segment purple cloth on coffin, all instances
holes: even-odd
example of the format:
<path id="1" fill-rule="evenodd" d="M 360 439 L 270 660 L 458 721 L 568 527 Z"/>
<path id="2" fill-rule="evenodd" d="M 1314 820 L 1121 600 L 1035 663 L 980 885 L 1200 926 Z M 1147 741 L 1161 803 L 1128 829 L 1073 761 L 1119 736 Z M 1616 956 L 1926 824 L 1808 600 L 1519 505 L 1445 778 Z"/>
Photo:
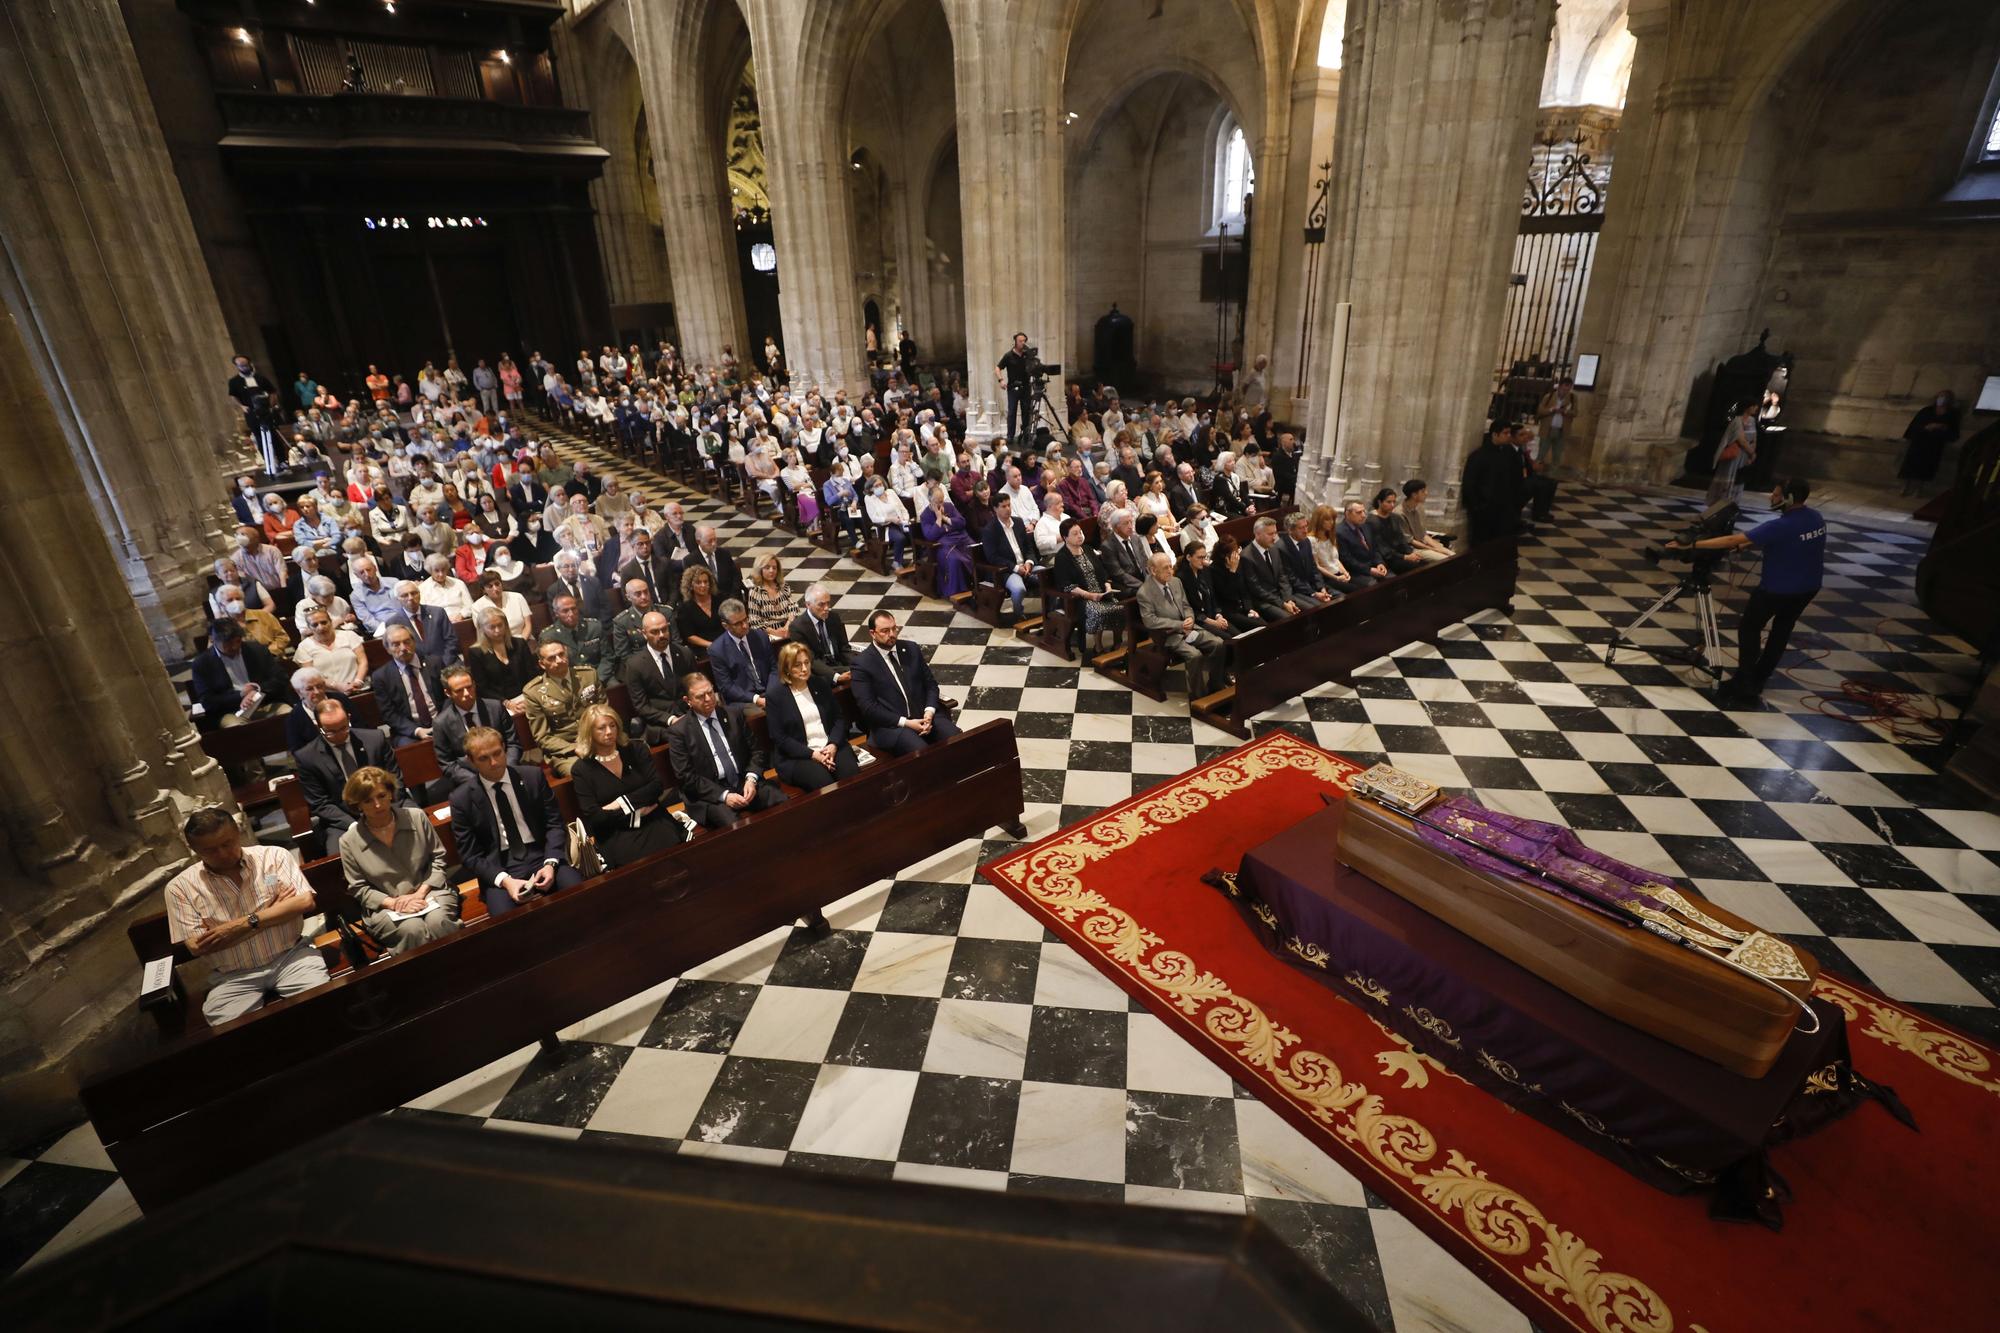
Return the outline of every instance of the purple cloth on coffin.
<path id="1" fill-rule="evenodd" d="M 1652 905 L 1634 889 L 1639 885 L 1662 885 L 1664 877 L 1592 850 L 1562 826 L 1491 810 L 1463 797 L 1453 796 L 1426 809 L 1414 820 L 1420 839 L 1428 846 L 1474 868 L 1514 880 L 1534 884 L 1582 906 L 1602 912 L 1616 913 L 1607 903 L 1631 906 Z M 1524 865 L 1538 868 L 1540 876 L 1522 869 Z M 1440 826 L 1457 831 L 1457 838 L 1440 830 Z"/>
<path id="2" fill-rule="evenodd" d="M 1237 906 L 1266 945 L 1456 1074 L 1616 1163 L 1642 1180 L 1669 1192 L 1710 1191 L 1720 1215 L 1759 1216 L 1773 1226 L 1783 1191 L 1767 1199 L 1766 1150 L 1830 1122 L 1877 1089 L 1851 1069 L 1842 1014 L 1827 1002 L 1814 1001 L 1822 1022 L 1816 1034 L 1795 1032 L 1766 1077 L 1750 1080 L 1610 1018 L 1335 860 L 1339 811 L 1328 807 L 1246 853 L 1235 882 Z M 1287 944 L 1294 939 L 1321 960 L 1311 964 Z M 1258 916 L 1260 904 L 1275 913 L 1275 925 Z"/>

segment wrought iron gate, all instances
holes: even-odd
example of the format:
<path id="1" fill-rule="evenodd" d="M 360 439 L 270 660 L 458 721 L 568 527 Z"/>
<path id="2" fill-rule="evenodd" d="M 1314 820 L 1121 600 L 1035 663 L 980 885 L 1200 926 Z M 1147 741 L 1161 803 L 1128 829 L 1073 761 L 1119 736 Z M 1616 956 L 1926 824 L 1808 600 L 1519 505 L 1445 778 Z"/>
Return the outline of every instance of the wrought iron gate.
<path id="1" fill-rule="evenodd" d="M 1511 400 L 1532 390 L 1536 397 L 1553 381 L 1571 373 L 1576 353 L 1575 340 L 1602 224 L 1610 167 L 1596 166 L 1582 141 L 1537 141 L 1524 194 L 1495 377 Z"/>

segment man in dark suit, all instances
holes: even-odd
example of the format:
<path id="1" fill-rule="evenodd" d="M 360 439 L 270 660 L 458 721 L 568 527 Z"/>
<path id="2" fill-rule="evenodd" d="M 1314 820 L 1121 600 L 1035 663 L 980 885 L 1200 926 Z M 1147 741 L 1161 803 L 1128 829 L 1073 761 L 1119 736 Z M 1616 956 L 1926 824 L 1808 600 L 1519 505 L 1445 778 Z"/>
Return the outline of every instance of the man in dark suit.
<path id="1" fill-rule="evenodd" d="M 414 633 L 417 656 L 435 671 L 460 658 L 460 644 L 448 612 L 442 607 L 422 603 L 420 582 L 406 579 L 397 584 L 396 597 L 402 609 L 385 617 L 384 628 L 400 625 Z"/>
<path id="2" fill-rule="evenodd" d="M 571 478 L 564 483 L 563 489 L 570 496 L 582 495 L 593 507 L 602 491 L 602 480 L 591 473 L 589 462 L 579 459 L 574 463 Z"/>
<path id="3" fill-rule="evenodd" d="M 1121 510 L 1111 533 L 1100 538 L 1103 564 L 1118 592 L 1123 596 L 1135 595 L 1148 576 L 1152 551 L 1146 542 L 1137 535 L 1132 510 Z"/>
<path id="4" fill-rule="evenodd" d="M 1185 462 L 1178 464 L 1175 477 L 1168 484 L 1168 499 L 1171 512 L 1177 523 L 1185 520 L 1190 507 L 1202 503 L 1195 470 L 1191 464 Z"/>
<path id="5" fill-rule="evenodd" d="M 893 613 L 880 609 L 869 618 L 871 644 L 854 655 L 852 671 L 853 697 L 871 745 L 891 755 L 909 754 L 958 734 L 957 726 L 942 707 L 937 684 L 917 645 L 899 643 L 900 627 Z"/>
<path id="6" fill-rule="evenodd" d="M 767 685 L 776 666 L 776 652 L 764 629 L 749 627 L 747 609 L 739 598 L 722 602 L 718 610 L 725 631 L 711 643 L 709 654 L 715 685 L 724 701 L 734 706 L 763 706 Z"/>
<path id="7" fill-rule="evenodd" d="M 1029 579 L 1039 583 L 1040 566 L 1036 563 L 1037 549 L 1027 526 L 1012 514 L 1011 498 L 1003 492 L 994 500 L 994 517 L 981 537 L 985 563 L 1006 571 L 1002 582 L 1012 601 L 1015 618 L 1020 618 L 1024 612 L 1024 600 Z"/>
<path id="8" fill-rule="evenodd" d="M 513 719 L 500 700 L 479 699 L 470 669 L 461 664 L 446 668 L 440 677 L 447 704 L 438 711 L 431 739 L 436 759 L 449 785 L 472 781 L 477 774 L 466 756 L 466 739 L 472 731 L 483 728 L 499 731 L 505 742 L 507 764 L 519 764 L 522 753 Z"/>
<path id="9" fill-rule="evenodd" d="M 769 759 L 737 708 L 725 708 L 710 679 L 697 672 L 686 677 L 686 714 L 670 725 L 668 742 L 671 765 L 685 802 L 685 812 L 703 827 L 718 829 L 733 826 L 744 813 L 765 809 L 787 799 L 778 787 L 761 780 Z"/>
<path id="10" fill-rule="evenodd" d="M 803 601 L 804 608 L 789 624 L 787 641 L 805 645 L 813 656 L 812 673 L 832 686 L 846 683 L 851 677 L 852 652 L 844 625 L 832 614 L 830 590 L 823 584 L 815 583 L 806 591 Z"/>
<path id="11" fill-rule="evenodd" d="M 1341 559 L 1354 583 L 1364 587 L 1390 578 L 1390 572 L 1366 527 L 1366 506 L 1357 500 L 1347 503 L 1341 521 L 1336 524 L 1336 540 Z"/>
<path id="12" fill-rule="evenodd" d="M 682 506 L 676 501 L 668 500 L 661 508 L 663 523 L 653 534 L 656 551 L 670 559 L 684 564 L 688 555 L 693 549 L 695 537 L 693 529 L 686 525 Z"/>
<path id="13" fill-rule="evenodd" d="M 391 624 L 383 636 L 390 660 L 367 677 L 380 711 L 382 722 L 398 745 L 430 737 L 445 696 L 436 669 L 418 658 L 413 632 L 405 625 Z"/>
<path id="14" fill-rule="evenodd" d="M 1295 595 L 1309 595 L 1317 602 L 1324 604 L 1332 601 L 1335 593 L 1328 580 L 1319 572 L 1308 533 L 1308 516 L 1296 510 L 1286 521 L 1287 534 L 1276 543 Z"/>
<path id="15" fill-rule="evenodd" d="M 466 737 L 466 754 L 474 779 L 460 785 L 450 797 L 451 823 L 460 863 L 478 877 L 488 913 L 498 918 L 536 894 L 552 892 L 582 883 L 585 877 L 567 862 L 566 828 L 540 766 L 508 763 L 504 736 L 496 730 L 479 726 Z"/>
<path id="16" fill-rule="evenodd" d="M 1468 457 L 1462 477 L 1461 495 L 1468 522 L 1467 546 L 1515 533 L 1520 527 L 1520 509 L 1526 497 L 1522 489 L 1519 452 L 1513 445 L 1513 430 L 1510 424 L 1496 423 L 1486 441 Z"/>
<path id="17" fill-rule="evenodd" d="M 631 545 L 633 556 L 616 569 L 616 586 L 622 587 L 636 578 L 646 583 L 654 606 L 669 605 L 676 601 L 681 568 L 677 562 L 661 556 L 655 549 L 651 536 L 642 529 L 634 532 Z"/>
<path id="18" fill-rule="evenodd" d="M 191 669 L 191 691 L 194 701 L 203 707 L 198 730 L 236 725 L 259 716 L 271 716 L 286 706 L 291 698 L 282 666 L 264 647 L 244 639 L 242 626 L 233 619 L 222 618 L 210 625 L 210 646 L 194 659 Z M 249 716 L 244 716 L 245 705 L 250 705 Z"/>
<path id="19" fill-rule="evenodd" d="M 228 381 L 227 393 L 247 411 L 251 405 L 253 398 L 259 395 L 270 395 L 273 391 L 273 385 L 262 378 L 249 358 L 240 355 L 234 358 L 234 373 Z"/>
<path id="20" fill-rule="evenodd" d="M 1295 495 L 1301 458 L 1294 433 L 1286 431 L 1279 434 L 1276 449 L 1268 455 L 1266 461 L 1272 471 L 1275 492 L 1280 503 L 1290 500 Z"/>
<path id="21" fill-rule="evenodd" d="M 576 598 L 584 617 L 607 623 L 611 618 L 608 599 L 603 585 L 594 572 L 586 570 L 580 557 L 573 552 L 565 550 L 559 554 L 554 562 L 556 577 L 547 590 L 546 596 L 553 614 L 554 599 L 560 594 L 566 593 Z"/>
<path id="22" fill-rule="evenodd" d="M 1239 570 L 1244 579 L 1246 594 L 1252 608 L 1267 622 L 1298 614 L 1300 607 L 1286 567 L 1282 554 L 1278 551 L 1277 526 L 1274 519 L 1262 518 L 1254 523 L 1252 543 L 1243 550 Z"/>
<path id="23" fill-rule="evenodd" d="M 352 726 L 346 707 L 339 700 L 322 699 L 314 713 L 321 734 L 302 749 L 294 752 L 299 780 L 316 825 L 330 843 L 356 821 L 355 813 L 342 803 L 342 793 L 349 777 L 359 768 L 372 765 L 400 777 L 390 740 L 384 731 Z M 411 792 L 399 782 L 397 804 L 415 807 L 417 803 Z"/>
<path id="24" fill-rule="evenodd" d="M 734 556 L 718 545 L 717 535 L 713 526 L 705 523 L 695 526 L 696 546 L 683 561 L 683 568 L 698 564 L 709 568 L 714 577 L 716 599 L 741 598 L 744 594 L 744 584 Z"/>
<path id="25" fill-rule="evenodd" d="M 524 523 L 528 515 L 542 513 L 546 510 L 550 497 L 550 490 L 533 471 L 520 471 L 515 474 L 515 480 L 507 487 L 507 498 L 515 514 L 519 515 Z"/>
<path id="26" fill-rule="evenodd" d="M 645 739 L 650 746 L 667 742 L 669 725 L 683 714 L 679 681 L 694 670 L 694 654 L 675 630 L 670 616 L 656 609 L 645 613 L 641 622 L 644 644 L 625 658 L 620 675 L 628 690 L 634 719 L 643 724 Z"/>

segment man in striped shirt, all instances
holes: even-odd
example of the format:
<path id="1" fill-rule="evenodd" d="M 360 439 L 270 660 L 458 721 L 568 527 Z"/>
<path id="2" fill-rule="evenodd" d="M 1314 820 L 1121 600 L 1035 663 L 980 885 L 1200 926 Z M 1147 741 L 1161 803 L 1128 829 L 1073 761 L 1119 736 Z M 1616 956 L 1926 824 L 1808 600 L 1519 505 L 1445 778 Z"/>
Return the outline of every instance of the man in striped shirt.
<path id="1" fill-rule="evenodd" d="M 216 806 L 189 815 L 182 834 L 198 861 L 171 880 L 165 890 L 170 937 L 213 965 L 210 987 L 202 1003 L 203 1015 L 212 1027 L 262 1007 L 271 997 L 286 998 L 328 981 L 328 973 L 319 952 L 300 935 L 300 919 L 319 909 L 293 853 L 280 847 L 244 846 L 234 818 Z"/>

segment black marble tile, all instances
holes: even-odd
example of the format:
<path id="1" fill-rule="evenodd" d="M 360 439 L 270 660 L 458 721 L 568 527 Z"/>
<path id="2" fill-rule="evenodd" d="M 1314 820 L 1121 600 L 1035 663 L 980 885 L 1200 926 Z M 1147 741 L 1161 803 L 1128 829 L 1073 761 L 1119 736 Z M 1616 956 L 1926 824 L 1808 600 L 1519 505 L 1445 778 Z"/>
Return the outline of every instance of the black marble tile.
<path id="1" fill-rule="evenodd" d="M 1654 663 L 1636 662 L 1619 662 L 1613 669 L 1630 684 L 1636 686 L 1676 686 L 1685 683 L 1671 669 Z"/>
<path id="2" fill-rule="evenodd" d="M 788 1151 L 784 1164 L 787 1168 L 819 1174 L 850 1176 L 877 1179 L 892 1178 L 895 1165 L 894 1161 Z"/>
<path id="3" fill-rule="evenodd" d="M 1365 706 L 1359 697 L 1335 697 L 1307 696 L 1304 701 L 1310 720 L 1323 723 L 1366 723 L 1368 719 Z"/>
<path id="4" fill-rule="evenodd" d="M 1558 760 L 1579 760 L 1581 756 L 1560 731 L 1544 730 L 1518 730 L 1502 729 L 1500 733 L 1519 757 Z"/>
<path id="5" fill-rule="evenodd" d="M 787 1149 L 795 1135 L 821 1066 L 810 1062 L 732 1057 L 725 1060 L 686 1137 L 692 1142 L 730 1144 L 771 1149 Z"/>
<path id="6" fill-rule="evenodd" d="M 1829 886 L 1780 884 L 1780 888 L 1825 935 L 1866 939 L 1913 940 L 1915 936 L 1867 894 L 1857 889 Z M 1857 970 L 1849 974 L 1865 980 L 1866 974 Z"/>
<path id="7" fill-rule="evenodd" d="M 1133 767 L 1131 745 L 1127 742 L 1070 740 L 1069 745 L 1069 768 L 1076 770 L 1106 772 L 1131 772 Z"/>
<path id="8" fill-rule="evenodd" d="M 1439 638 L 1435 645 L 1443 658 L 1450 660 L 1492 660 L 1492 654 L 1481 638 Z"/>
<path id="9" fill-rule="evenodd" d="M 1634 735 L 1627 738 L 1655 764 L 1715 766 L 1716 761 L 1695 739 L 1684 735 Z"/>
<path id="10" fill-rule="evenodd" d="M 1597 708 L 1568 705 L 1542 705 L 1543 714 L 1563 733 L 1589 732 L 1596 733 L 1612 733 L 1618 730 L 1616 723 Z"/>
<path id="11" fill-rule="evenodd" d="M 1572 793 L 1548 793 L 1549 798 L 1571 828 L 1581 830 L 1629 832 L 1645 832 L 1643 824 L 1616 795 Z"/>
<path id="12" fill-rule="evenodd" d="M 939 1001 L 928 997 L 859 993 L 849 994 L 825 1058 L 826 1063 L 913 1070 L 920 1068 L 928 1045 Z"/>
<path id="13" fill-rule="evenodd" d="M 1104 806 L 1071 804 L 1066 803 L 1060 807 L 1059 816 L 1060 826 L 1066 826 L 1094 817 Z"/>
<path id="14" fill-rule="evenodd" d="M 1378 739 L 1386 750 L 1396 753 L 1423 754 L 1446 754 L 1448 750 L 1444 740 L 1432 726 L 1377 724 L 1375 728 Z"/>
<path id="15" fill-rule="evenodd" d="M 579 1129 L 588 1123 L 632 1052 L 630 1047 L 565 1040 L 554 1053 L 545 1048 L 537 1052 L 492 1113 L 492 1118 Z"/>
<path id="16" fill-rule="evenodd" d="M 1985 797 L 1971 786 L 1935 774 L 1878 773 L 1870 775 L 1900 798 L 1917 807 L 1933 809 L 1972 810 L 1981 808 L 1986 802 Z"/>
<path id="17" fill-rule="evenodd" d="M 1401 675 L 1408 679 L 1451 679 L 1454 675 L 1448 662 L 1441 657 L 1423 656 L 1400 656 L 1391 658 Z"/>
<path id="18" fill-rule="evenodd" d="M 1236 746 L 1232 745 L 1217 745 L 1196 743 L 1196 766 L 1205 765 L 1229 753 Z"/>
<path id="19" fill-rule="evenodd" d="M 1134 742 L 1170 744 L 1193 744 L 1193 720 L 1188 717 L 1173 717 L 1144 714 L 1134 714 L 1131 721 L 1132 738 Z"/>
<path id="20" fill-rule="evenodd" d="M 1643 796 L 1676 796 L 1680 794 L 1671 781 L 1658 767 L 1650 763 L 1591 761 L 1591 766 L 1614 794 L 1620 795 Z"/>
<path id="21" fill-rule="evenodd" d="M 1030 711 L 1015 714 L 1013 723 L 1017 736 L 1040 739 L 1070 739 L 1073 723 L 1073 714 Z"/>
<path id="22" fill-rule="evenodd" d="M 984 626 L 968 626 L 962 623 L 955 623 L 945 628 L 940 639 L 941 644 L 957 646 L 975 646 L 984 645 L 993 631 Z"/>
<path id="23" fill-rule="evenodd" d="M 956 941 L 944 990 L 944 998 L 1012 1003 L 1032 1003 L 1040 962 L 1040 946 L 1034 941 L 987 939 L 962 936 Z"/>
<path id="24" fill-rule="evenodd" d="M 1717 711 L 1667 710 L 1662 714 L 1673 721 L 1685 735 L 1717 738 L 1743 738 L 1748 734 L 1725 713 Z"/>
<path id="25" fill-rule="evenodd" d="M 1859 886 L 1871 888 L 1934 890 L 1937 883 L 1894 848 L 1873 844 L 1851 844 L 1815 842 L 1816 849 Z"/>
<path id="26" fill-rule="evenodd" d="M 1771 768 L 1729 768 L 1730 774 L 1766 802 L 1789 803 L 1830 804 L 1826 797 L 1806 778 L 1787 769 Z"/>
<path id="27" fill-rule="evenodd" d="M 909 933 L 955 935 L 971 889 L 965 884 L 898 880 L 893 885 L 874 930 Z"/>
<path id="28" fill-rule="evenodd" d="M 941 686 L 960 689 L 970 687 L 976 676 L 978 666 L 971 664 L 950 663 L 934 665 L 931 673 Z"/>
<path id="29" fill-rule="evenodd" d="M 1996 1005 L 2000 1005 L 2000 946 L 1987 946 L 1952 944 L 1935 944 L 1930 946 L 1937 955 Z"/>
<path id="30" fill-rule="evenodd" d="M 1399 676 L 1369 675 L 1356 675 L 1353 681 L 1353 687 L 1357 695 L 1362 698 L 1393 699 L 1414 699 L 1414 694 L 1407 682 Z"/>
<path id="31" fill-rule="evenodd" d="M 1423 706 L 1429 716 L 1431 725 L 1437 727 L 1492 728 L 1495 724 L 1477 702 L 1455 701 L 1424 701 Z"/>
<path id="32" fill-rule="evenodd" d="M 1472 679 L 1461 682 L 1476 701 L 1484 703 L 1528 704 L 1534 702 L 1518 685 L 1509 680 Z"/>
<path id="33" fill-rule="evenodd" d="M 1231 1098 L 1132 1090 L 1127 1095 L 1125 1176 L 1128 1184 L 1240 1194 L 1243 1187 L 1236 1117 Z"/>
<path id="34" fill-rule="evenodd" d="M 1006 1171 L 1011 1162 L 1021 1085 L 1015 1080 L 942 1074 L 921 1072 L 898 1154 L 898 1160 L 971 1169 Z"/>
<path id="35" fill-rule="evenodd" d="M 1825 715 L 1809 709 L 1788 714 L 1792 720 L 1822 741 L 1880 741 L 1880 736 L 1849 718 Z M 1901 689 L 1898 683 L 1887 688 Z"/>
<path id="36" fill-rule="evenodd" d="M 1007 713 L 1016 712 L 1020 707 L 1024 689 L 1017 687 L 998 687 L 974 686 L 967 693 L 964 699 L 966 709 Z"/>
<path id="37" fill-rule="evenodd" d="M 1763 803 L 1714 799 L 1696 799 L 1695 804 L 1728 837 L 1782 840 L 1802 840 L 1802 835 Z"/>
<path id="38" fill-rule="evenodd" d="M 1036 1007 L 1032 1017 L 1023 1077 L 1027 1080 L 1109 1087 L 1123 1087 L 1126 1073 L 1127 1020 L 1124 1011 L 1103 1011 L 1054 1007 Z"/>
<path id="39" fill-rule="evenodd" d="M 1031 663 L 1034 651 L 1031 645 L 1014 642 L 990 642 L 983 648 L 980 658 L 981 665 L 1003 665 L 1026 666 Z"/>
<path id="40" fill-rule="evenodd" d="M 1078 685 L 1081 673 L 1078 667 L 1057 667 L 1042 665 L 1031 665 L 1026 675 L 1026 685 L 1031 688 L 1070 688 Z"/>
<path id="41" fill-rule="evenodd" d="M 115 1173 L 57 1163 L 32 1161 L 0 1188 L 0 1277 L 9 1274 L 35 1255 L 118 1179 Z"/>
<path id="42" fill-rule="evenodd" d="M 794 930 L 784 946 L 768 977 L 768 984 L 845 990 L 851 986 L 860 969 L 869 941 L 869 932 L 836 929 L 821 936 L 800 928 Z"/>
<path id="43" fill-rule="evenodd" d="M 1526 790 L 1538 789 L 1539 784 L 1518 759 L 1493 756 L 1458 756 L 1455 761 L 1473 787 L 1495 789 Z"/>
<path id="44" fill-rule="evenodd" d="M 1765 873 L 1727 838 L 1704 835 L 1654 834 L 1655 839 L 1674 860 L 1685 877 L 1730 880 L 1765 880 Z"/>
<path id="45" fill-rule="evenodd" d="M 1123 1185 L 1118 1183 L 1010 1173 L 1008 1191 L 1074 1199 L 1122 1204 L 1125 1200 Z"/>
<path id="46" fill-rule="evenodd" d="M 1248 1211 L 1275 1231 L 1373 1327 L 1387 1330 L 1396 1326 L 1367 1208 L 1326 1203 L 1260 1198 L 1247 1200 Z"/>
<path id="47" fill-rule="evenodd" d="M 1568 683 L 1568 677 L 1554 661 L 1527 659 L 1523 660 L 1506 660 L 1502 663 L 1514 680 L 1520 682 L 1561 684 Z"/>
<path id="48" fill-rule="evenodd" d="M 1850 814 L 1896 846 L 1932 848 L 1961 848 L 1967 845 L 1934 821 L 1920 809 L 1896 807 L 1847 806 Z"/>
<path id="49" fill-rule="evenodd" d="M 1578 687 L 1597 709 L 1618 708 L 1640 710 L 1651 710 L 1653 706 L 1638 688 L 1628 685 L 1585 684 Z"/>
<path id="50" fill-rule="evenodd" d="M 1111 715 L 1130 715 L 1133 711 L 1132 692 L 1124 690 L 1111 691 L 1079 688 L 1076 697 L 1076 712 Z"/>
<path id="51" fill-rule="evenodd" d="M 18 1142 L 0 1156 L 20 1160 L 35 1160 L 75 1129 L 82 1121 L 75 1124 L 68 1124 L 35 1138 Z"/>
<path id="52" fill-rule="evenodd" d="M 726 1054 L 738 1034 L 761 988 L 757 985 L 683 979 L 676 982 L 639 1044 L 647 1047 Z"/>
<path id="53" fill-rule="evenodd" d="M 1060 804 L 1066 784 L 1066 772 L 1061 770 L 1022 769 L 1024 800 L 1034 803 Z"/>
<path id="54" fill-rule="evenodd" d="M 1762 742 L 1790 767 L 1798 771 L 1857 771 L 1858 767 L 1827 745 L 1818 741 L 1767 739 Z"/>
<path id="55" fill-rule="evenodd" d="M 1959 900 L 1996 928 L 2000 928 L 2000 896 L 1988 894 L 1954 894 Z M 1997 854 L 1988 853 L 1989 860 Z"/>

